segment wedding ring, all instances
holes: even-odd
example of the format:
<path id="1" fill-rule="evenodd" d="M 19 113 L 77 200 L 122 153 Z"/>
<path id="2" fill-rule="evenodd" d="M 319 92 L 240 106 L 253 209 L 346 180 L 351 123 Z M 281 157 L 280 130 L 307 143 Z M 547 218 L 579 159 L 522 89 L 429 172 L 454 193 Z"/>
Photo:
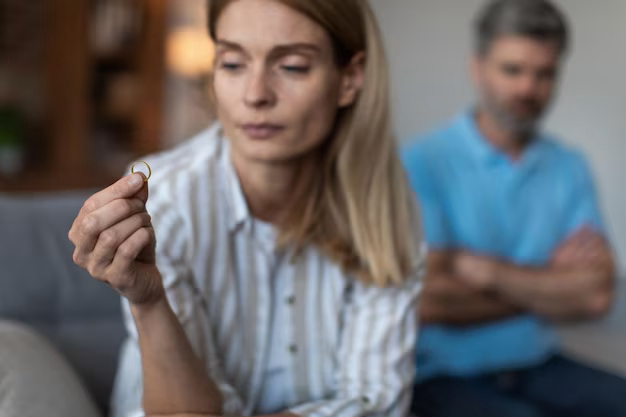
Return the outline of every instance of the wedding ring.
<path id="1" fill-rule="evenodd" d="M 150 177 L 151 177 L 152 173 L 151 168 L 147 162 L 143 161 L 136 161 L 131 167 L 131 173 L 134 174 L 135 172 L 135 166 L 138 164 L 142 163 L 147 167 L 148 171 L 148 175 L 145 180 L 147 182 Z"/>

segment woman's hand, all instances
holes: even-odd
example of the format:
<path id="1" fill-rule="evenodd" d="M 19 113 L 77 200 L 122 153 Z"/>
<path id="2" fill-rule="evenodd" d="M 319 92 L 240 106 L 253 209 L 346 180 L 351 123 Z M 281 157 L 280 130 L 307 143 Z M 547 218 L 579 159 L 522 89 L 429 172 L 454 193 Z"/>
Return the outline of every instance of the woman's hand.
<path id="1" fill-rule="evenodd" d="M 143 175 L 138 173 L 125 177 L 109 187 L 93 195 L 85 202 L 69 232 L 69 238 L 76 247 L 73 257 L 75 263 L 85 269 L 95 278 L 110 285 L 134 305 L 141 305 L 154 302 L 165 296 L 160 275 L 155 263 L 155 236 L 150 217 L 145 208 L 148 197 L 148 186 Z"/>

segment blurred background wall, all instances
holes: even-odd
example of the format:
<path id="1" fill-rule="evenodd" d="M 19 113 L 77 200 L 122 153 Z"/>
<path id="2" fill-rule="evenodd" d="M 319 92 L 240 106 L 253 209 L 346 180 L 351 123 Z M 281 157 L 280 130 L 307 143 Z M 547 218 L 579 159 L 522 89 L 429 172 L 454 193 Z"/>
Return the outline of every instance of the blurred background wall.
<path id="1" fill-rule="evenodd" d="M 595 174 L 604 213 L 621 261 L 622 273 L 626 270 L 626 132 L 626 0 L 556 0 L 569 18 L 574 34 L 574 48 L 567 62 L 562 80 L 561 92 L 547 120 L 546 127 L 567 142 L 583 150 L 589 159 Z M 468 60 L 472 43 L 471 25 L 476 11 L 484 4 L 484 0 L 371 0 L 385 35 L 392 68 L 396 125 L 401 140 L 405 141 L 416 133 L 431 130 L 472 103 L 473 89 L 469 79 Z"/>

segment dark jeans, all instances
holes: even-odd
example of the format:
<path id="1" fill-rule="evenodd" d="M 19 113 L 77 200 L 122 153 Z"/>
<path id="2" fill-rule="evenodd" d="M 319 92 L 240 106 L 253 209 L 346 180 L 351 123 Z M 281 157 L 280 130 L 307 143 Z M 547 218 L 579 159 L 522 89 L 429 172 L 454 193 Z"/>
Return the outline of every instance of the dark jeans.
<path id="1" fill-rule="evenodd" d="M 441 377 L 432 379 L 416 385 L 411 413 L 419 417 L 595 417 L 626 417 L 626 379 L 578 363 L 557 354 L 544 364 L 537 367 L 470 378 Z"/>

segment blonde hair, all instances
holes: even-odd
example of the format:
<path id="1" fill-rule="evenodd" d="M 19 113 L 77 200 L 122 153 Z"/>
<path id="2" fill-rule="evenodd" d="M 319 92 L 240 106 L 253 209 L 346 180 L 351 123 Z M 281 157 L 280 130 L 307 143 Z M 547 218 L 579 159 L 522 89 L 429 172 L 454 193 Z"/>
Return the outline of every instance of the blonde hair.
<path id="1" fill-rule="evenodd" d="M 323 172 L 311 179 L 298 189 L 295 206 L 290 208 L 290 216 L 280 230 L 280 242 L 302 249 L 309 244 L 313 244 L 347 271 L 353 273 L 366 283 L 383 287 L 401 284 L 413 273 L 419 250 L 420 226 L 414 199 L 397 153 L 395 138 L 391 128 L 389 72 L 381 34 L 375 17 L 366 0 L 276 0 L 305 15 L 326 29 L 333 42 L 338 66 L 346 66 L 356 53 L 365 52 L 365 82 L 357 100 L 350 108 L 340 109 L 332 135 L 323 150 Z M 209 31 L 215 41 L 217 21 L 221 12 L 233 0 L 209 0 Z"/>

